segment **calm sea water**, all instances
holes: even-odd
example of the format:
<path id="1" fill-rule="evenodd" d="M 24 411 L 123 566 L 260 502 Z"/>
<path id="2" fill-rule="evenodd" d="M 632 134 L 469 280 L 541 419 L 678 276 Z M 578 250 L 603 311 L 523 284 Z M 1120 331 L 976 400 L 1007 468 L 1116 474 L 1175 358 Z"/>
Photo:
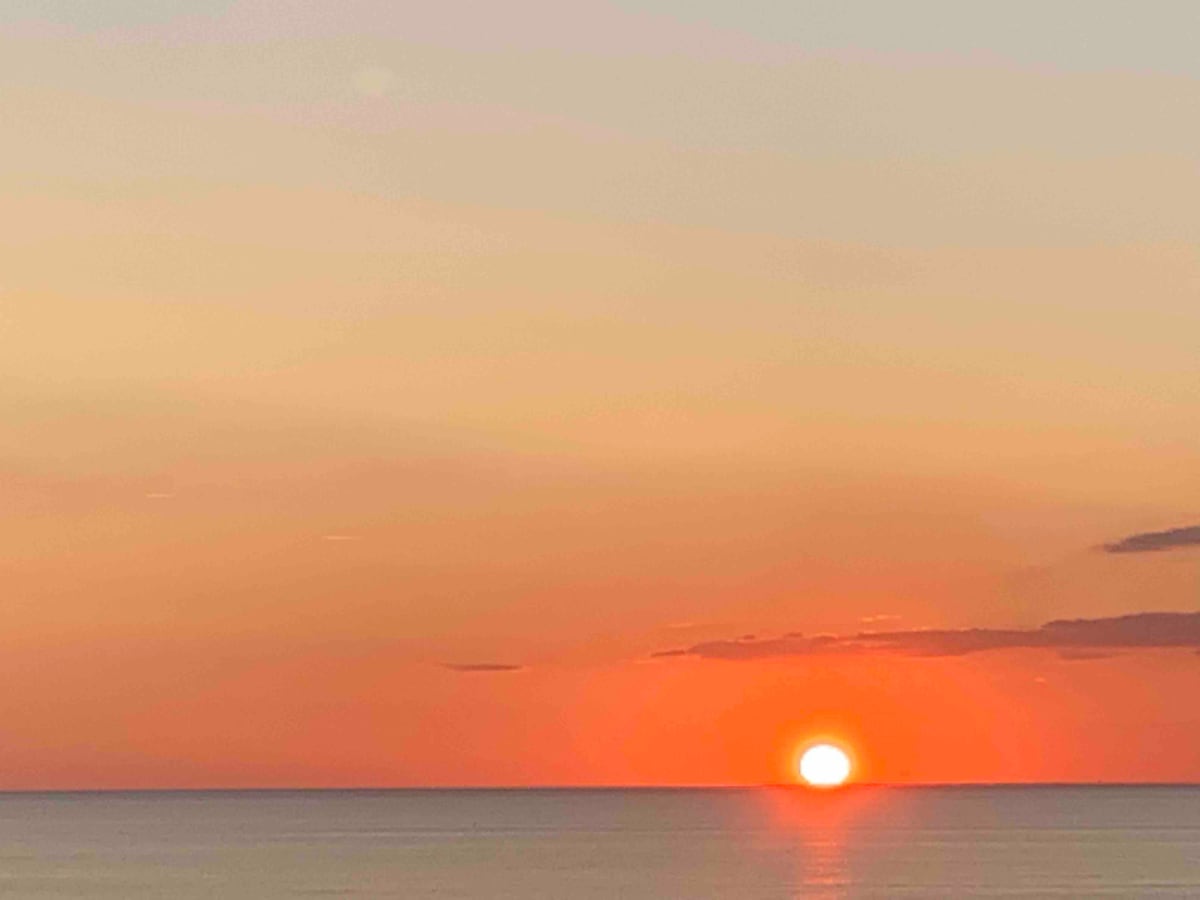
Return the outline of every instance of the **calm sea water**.
<path id="1" fill-rule="evenodd" d="M 245 792 L 0 795 L 0 897 L 227 898 L 341 897 L 358 898 L 546 898 L 554 900 L 669 898 L 972 897 L 1200 897 L 1200 787 L 891 788 L 858 787 L 829 793 L 783 788 L 732 790 L 634 790 Z"/>

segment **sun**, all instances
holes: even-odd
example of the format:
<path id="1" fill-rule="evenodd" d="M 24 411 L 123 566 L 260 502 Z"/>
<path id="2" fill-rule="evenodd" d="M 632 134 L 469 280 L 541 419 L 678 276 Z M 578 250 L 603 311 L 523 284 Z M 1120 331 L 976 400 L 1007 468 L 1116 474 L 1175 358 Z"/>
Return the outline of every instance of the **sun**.
<path id="1" fill-rule="evenodd" d="M 832 744 L 818 743 L 809 747 L 801 754 L 798 764 L 798 771 L 801 778 L 810 786 L 827 788 L 840 786 L 846 782 L 853 770 L 849 755 L 842 749 Z"/>

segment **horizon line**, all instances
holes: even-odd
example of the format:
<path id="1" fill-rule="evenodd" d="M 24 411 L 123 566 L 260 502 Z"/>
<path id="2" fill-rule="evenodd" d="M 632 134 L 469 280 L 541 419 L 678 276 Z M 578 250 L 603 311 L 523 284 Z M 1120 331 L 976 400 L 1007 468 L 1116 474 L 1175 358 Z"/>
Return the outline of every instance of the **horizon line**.
<path id="1" fill-rule="evenodd" d="M 960 781 L 938 782 L 854 782 L 832 789 L 814 787 L 796 782 L 731 783 L 727 784 L 611 784 L 471 785 L 313 786 L 123 787 L 33 788 L 0 788 L 0 796 L 44 795 L 119 794 L 261 794 L 316 793 L 521 792 L 715 791 L 790 790 L 825 795 L 865 788 L 900 789 L 1018 788 L 1039 789 L 1085 788 L 1200 788 L 1200 781 Z"/>

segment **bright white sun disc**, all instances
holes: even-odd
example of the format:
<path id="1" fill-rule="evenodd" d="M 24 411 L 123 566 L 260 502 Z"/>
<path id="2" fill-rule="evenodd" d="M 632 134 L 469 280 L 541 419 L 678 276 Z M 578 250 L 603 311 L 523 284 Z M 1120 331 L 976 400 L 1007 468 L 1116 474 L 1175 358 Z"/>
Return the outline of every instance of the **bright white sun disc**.
<path id="1" fill-rule="evenodd" d="M 807 784 L 818 787 L 831 787 L 843 784 L 851 773 L 851 762 L 845 751 L 831 744 L 816 744 L 804 751 L 799 762 L 799 774 Z"/>

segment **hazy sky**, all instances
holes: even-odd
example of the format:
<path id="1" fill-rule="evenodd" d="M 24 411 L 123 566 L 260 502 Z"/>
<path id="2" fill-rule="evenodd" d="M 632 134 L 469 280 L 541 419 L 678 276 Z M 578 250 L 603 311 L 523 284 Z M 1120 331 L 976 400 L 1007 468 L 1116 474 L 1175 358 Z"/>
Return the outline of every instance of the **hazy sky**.
<path id="1" fill-rule="evenodd" d="M 1170 701 L 1200 690 L 1200 625 L 1187 619 L 1158 631 L 1130 613 L 1200 610 L 1199 532 L 1200 445 L 1200 6 L 1193 2 L 511 2 L 8 0 L 0 9 L 0 595 L 0 787 L 142 785 L 745 782 L 783 779 L 794 742 L 821 732 L 855 743 L 866 775 L 885 780 L 1200 779 L 1200 714 Z M 1047 621 L 1105 620 L 1065 643 Z M 840 635 L 836 653 L 806 643 L 821 633 Z M 970 628 L 983 628 L 988 650 L 961 644 Z M 898 635 L 861 644 L 846 638 L 864 630 Z"/>

